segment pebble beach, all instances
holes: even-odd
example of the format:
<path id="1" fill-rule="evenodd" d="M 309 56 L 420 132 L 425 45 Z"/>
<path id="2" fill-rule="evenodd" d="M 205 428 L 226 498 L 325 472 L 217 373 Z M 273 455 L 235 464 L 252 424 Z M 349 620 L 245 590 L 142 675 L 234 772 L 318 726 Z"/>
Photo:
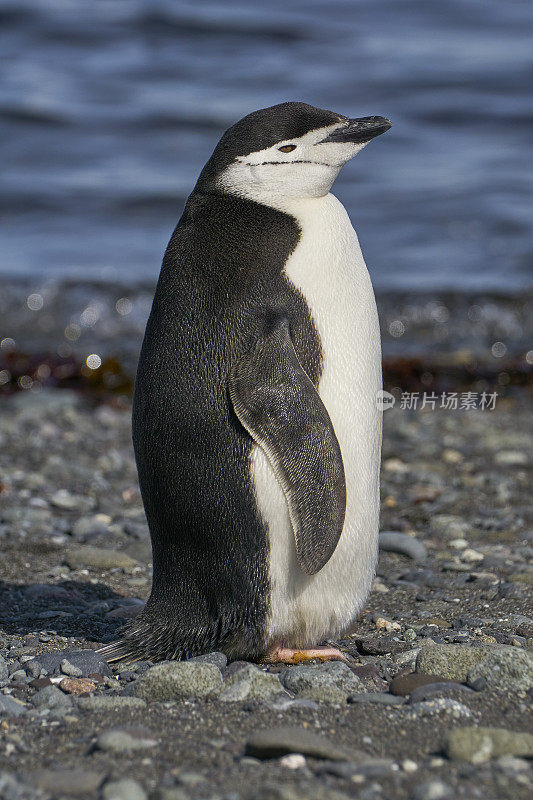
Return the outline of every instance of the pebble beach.
<path id="1" fill-rule="evenodd" d="M 162 0 L 83 3 L 72 0 L 0 0 L 3 69 L 0 92 L 2 246 L 0 264 L 0 800 L 529 800 L 533 795 L 533 650 L 531 462 L 533 458 L 531 264 L 533 241 L 528 202 L 533 189 L 530 155 L 532 3 L 430 3 L 419 0 L 280 2 Z M 164 248 L 198 176 L 224 130 L 252 110 L 296 99 L 352 116 L 385 115 L 395 127 L 342 170 L 334 188 L 354 223 L 375 289 L 381 328 L 384 397 L 380 557 L 372 589 L 353 634 L 335 643 L 345 661 L 278 664 L 232 662 L 216 651 L 182 662 L 108 664 L 99 653 L 140 612 L 152 589 L 151 547 L 131 445 L 131 400 L 137 361 Z"/>
<path id="2" fill-rule="evenodd" d="M 217 652 L 184 662 L 109 665 L 94 651 L 119 635 L 120 627 L 137 613 L 150 592 L 150 541 L 138 488 L 130 434 L 129 404 L 100 403 L 69 389 L 45 389 L 37 393 L 21 391 L 2 398 L 0 421 L 0 798 L 8 800 L 54 800 L 83 797 L 110 800 L 369 800 L 525 799 L 531 792 L 533 654 L 532 650 L 530 464 L 533 434 L 524 395 L 499 400 L 493 410 L 406 409 L 397 404 L 384 413 L 381 548 L 376 579 L 355 634 L 337 643 L 348 661 L 272 666 L 234 662 Z"/>

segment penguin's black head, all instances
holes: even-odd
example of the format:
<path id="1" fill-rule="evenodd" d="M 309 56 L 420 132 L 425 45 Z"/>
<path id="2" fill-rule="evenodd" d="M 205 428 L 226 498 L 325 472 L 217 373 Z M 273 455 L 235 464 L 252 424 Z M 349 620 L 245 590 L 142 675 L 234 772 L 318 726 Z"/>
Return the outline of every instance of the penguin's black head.
<path id="1" fill-rule="evenodd" d="M 278 205 L 286 198 L 311 198 L 327 194 L 342 166 L 371 140 L 391 127 L 390 121 L 382 117 L 366 117 L 353 119 L 299 102 L 287 102 L 251 113 L 236 123 L 225 132 L 200 176 L 199 186 L 207 186 L 269 204 Z"/>

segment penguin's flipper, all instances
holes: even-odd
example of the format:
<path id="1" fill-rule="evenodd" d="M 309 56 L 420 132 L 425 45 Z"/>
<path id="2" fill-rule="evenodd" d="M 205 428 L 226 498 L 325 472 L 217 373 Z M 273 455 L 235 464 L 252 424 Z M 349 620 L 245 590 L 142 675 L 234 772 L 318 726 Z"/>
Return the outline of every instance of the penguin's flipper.
<path id="1" fill-rule="evenodd" d="M 328 413 L 315 388 L 300 364 L 290 336 L 288 323 L 285 319 L 257 342 L 254 350 L 241 357 L 231 370 L 229 378 L 229 393 L 238 419 L 251 436 L 263 449 L 284 492 L 294 533 L 298 560 L 303 572 L 314 575 L 328 562 L 338 543 L 343 527 L 346 503 L 346 485 L 341 450 Z"/>

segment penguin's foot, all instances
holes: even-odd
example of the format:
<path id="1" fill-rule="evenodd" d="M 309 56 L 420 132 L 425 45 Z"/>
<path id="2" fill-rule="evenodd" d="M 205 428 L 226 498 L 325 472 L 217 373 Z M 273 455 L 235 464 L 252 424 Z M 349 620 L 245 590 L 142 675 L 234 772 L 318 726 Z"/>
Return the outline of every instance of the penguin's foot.
<path id="1" fill-rule="evenodd" d="M 339 660 L 349 664 L 353 661 L 346 655 L 336 648 L 329 646 L 318 646 L 310 649 L 293 649 L 281 647 L 277 647 L 269 651 L 265 657 L 265 661 L 269 663 L 277 663 L 298 664 L 317 659 L 321 661 L 334 660 Z"/>

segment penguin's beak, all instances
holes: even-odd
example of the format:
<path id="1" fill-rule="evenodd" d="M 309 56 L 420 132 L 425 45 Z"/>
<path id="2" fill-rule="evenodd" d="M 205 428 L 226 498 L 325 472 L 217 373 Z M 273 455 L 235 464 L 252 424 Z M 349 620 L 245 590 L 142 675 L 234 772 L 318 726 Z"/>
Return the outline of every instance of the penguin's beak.
<path id="1" fill-rule="evenodd" d="M 367 142 L 390 129 L 393 124 L 386 118 L 378 116 L 370 116 L 366 117 L 353 119 L 348 119 L 346 124 L 335 130 L 319 143 L 328 143 L 328 142 L 361 144 Z"/>

